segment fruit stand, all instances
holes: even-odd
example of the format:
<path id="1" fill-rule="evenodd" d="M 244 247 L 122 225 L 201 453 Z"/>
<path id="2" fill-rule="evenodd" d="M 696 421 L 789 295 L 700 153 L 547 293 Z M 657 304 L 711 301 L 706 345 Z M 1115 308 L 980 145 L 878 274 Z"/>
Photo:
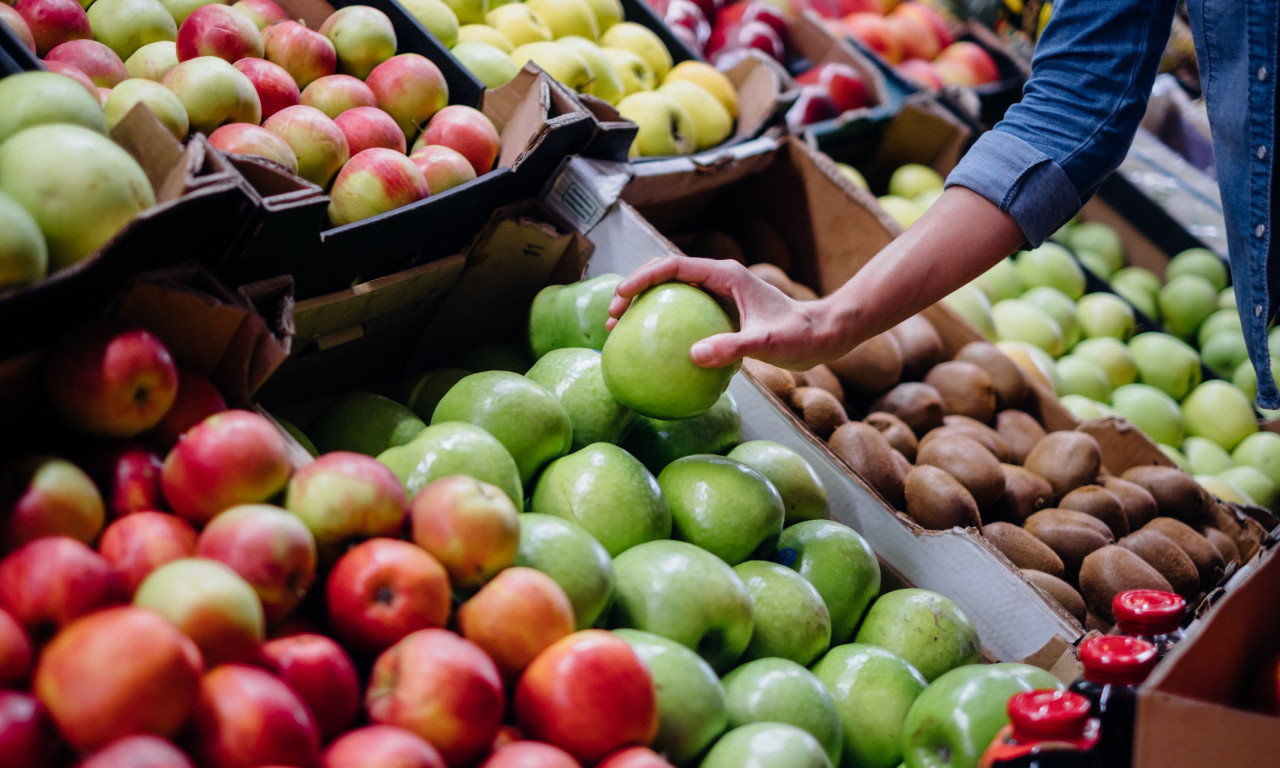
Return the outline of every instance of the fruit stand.
<path id="1" fill-rule="evenodd" d="M 969 145 L 1020 97 L 1036 26 L 976 17 L 925 0 L 812 2 L 689 0 L 237 0 L 18 0 L 0 9 L 0 402 L 0 764 L 17 768 L 837 768 L 1009 765 L 1042 716 L 1042 738 L 1091 766 L 1264 765 L 1280 744 L 1280 626 L 1268 606 L 1280 574 L 1280 419 L 1257 409 L 1210 181 L 1151 126 L 1097 196 L 1043 247 L 1019 251 L 937 304 L 836 359 L 800 372 L 750 360 L 717 370 L 691 364 L 692 343 L 736 328 L 736 318 L 703 290 L 672 282 L 648 289 L 606 330 L 615 286 L 646 260 L 673 254 L 733 260 L 800 301 L 833 292 L 925 211 Z"/>

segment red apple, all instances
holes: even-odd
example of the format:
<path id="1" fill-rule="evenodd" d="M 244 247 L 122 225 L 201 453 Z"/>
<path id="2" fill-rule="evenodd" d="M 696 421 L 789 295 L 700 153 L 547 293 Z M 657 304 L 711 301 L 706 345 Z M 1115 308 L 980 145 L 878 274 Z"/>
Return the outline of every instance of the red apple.
<path id="1" fill-rule="evenodd" d="M 285 437 L 269 419 L 252 411 L 233 409 L 211 415 L 187 431 L 166 457 L 162 473 L 162 485 L 165 497 L 173 511 L 198 525 L 206 523 L 218 513 L 238 504 L 265 501 L 284 489 L 291 471 Z"/>
<path id="2" fill-rule="evenodd" d="M 339 72 L 362 79 L 366 78 L 374 67 L 395 55 L 397 48 L 396 34 L 390 18 L 379 9 L 366 5 L 357 4 L 339 8 L 327 17 L 318 30 L 334 44 L 337 55 Z"/>
<path id="3" fill-rule="evenodd" d="M 919 0 L 900 0 L 891 12 L 895 15 L 908 15 L 915 16 L 923 20 L 932 31 L 941 48 L 944 48 L 954 42 L 954 36 L 950 25 L 938 10 L 926 3 Z"/>
<path id="4" fill-rule="evenodd" d="M 208 137 L 209 143 L 216 148 L 230 154 L 253 155 L 269 159 L 296 173 L 298 169 L 298 161 L 291 146 L 280 136 L 264 127 L 250 123 L 231 123 L 217 128 Z"/>
<path id="5" fill-rule="evenodd" d="M 519 512 L 505 492 L 493 485 L 465 475 L 451 475 L 436 480 L 423 487 L 411 500 L 409 511 L 413 541 L 436 557 L 447 571 L 454 587 L 466 590 L 481 586 L 500 571 L 514 563 L 519 544 Z"/>
<path id="6" fill-rule="evenodd" d="M 528 666 L 515 691 L 516 721 L 521 730 L 531 738 L 559 746 L 584 763 L 593 764 L 624 746 L 649 744 L 658 730 L 658 711 L 653 682 L 647 667 L 626 640 L 605 630 L 588 629 L 579 631 L 561 639 L 545 650 Z"/>
<path id="7" fill-rule="evenodd" d="M 945 61 L 963 63 L 969 67 L 978 85 L 996 82 L 999 78 L 998 66 L 989 52 L 979 44 L 969 41 L 960 40 L 954 42 L 942 49 L 937 58 L 934 65 L 939 65 Z"/>
<path id="8" fill-rule="evenodd" d="M 884 0 L 836 0 L 835 4 L 837 9 L 837 18 L 856 12 L 871 12 L 880 15 L 885 15 L 886 9 Z"/>
<path id="9" fill-rule="evenodd" d="M 209 416 L 227 409 L 227 405 L 216 385 L 206 376 L 188 368 L 178 367 L 179 376 L 178 391 L 174 402 L 159 423 L 144 436 L 160 450 L 166 452 L 172 448 L 182 434 Z"/>
<path id="10" fill-rule="evenodd" d="M 66 536 L 85 543 L 92 542 L 102 529 L 105 519 L 105 506 L 98 488 L 88 474 L 71 462 L 55 457 L 38 455 L 19 458 L 0 465 L 0 525 L 0 552 L 7 551 L 44 536 Z"/>
<path id="11" fill-rule="evenodd" d="M 894 12 L 884 17 L 888 28 L 896 37 L 904 58 L 919 58 L 931 61 L 941 50 L 943 45 L 925 17 L 912 11 L 901 12 L 896 7 Z"/>
<path id="12" fill-rule="evenodd" d="M 397 725 L 419 735 L 437 748 L 450 766 L 467 764 L 485 755 L 502 724 L 505 700 L 500 673 L 493 661 L 475 644 L 445 629 L 423 629 L 408 635 L 379 656 L 373 666 L 366 694 L 366 708 L 372 723 Z"/>
<path id="13" fill-rule="evenodd" d="M 714 28 L 705 50 L 713 63 L 720 69 L 727 69 L 750 48 L 758 50 L 776 61 L 783 62 L 785 55 L 785 48 L 781 38 L 770 25 L 758 20 Z"/>
<path id="14" fill-rule="evenodd" d="M 132 606 L 122 606 L 95 612 L 69 625 L 51 641 L 39 658 L 32 689 L 48 709 L 64 738 L 77 749 L 93 751 L 120 737 L 132 734 L 152 734 L 172 738 L 186 723 L 193 709 L 203 665 L 199 651 L 192 641 L 156 612 Z"/>
<path id="15" fill-rule="evenodd" d="M 426 181 L 431 194 L 437 194 L 477 178 L 475 171 L 470 162 L 465 156 L 451 148 L 439 145 L 426 145 L 415 150 L 409 156 L 422 173 Z"/>
<path id="16" fill-rule="evenodd" d="M 331 118 L 335 118 L 345 110 L 361 106 L 377 106 L 377 99 L 371 88 L 363 80 L 344 74 L 335 74 L 319 78 L 308 85 L 301 93 L 300 103 L 317 108 Z"/>
<path id="17" fill-rule="evenodd" d="M 242 504 L 219 513 L 200 532 L 196 548 L 196 556 L 219 561 L 229 566 L 247 581 L 259 596 L 268 625 L 278 623 L 291 613 L 300 603 L 316 576 L 317 560 L 315 539 L 301 519 L 282 508 L 267 504 Z"/>
<path id="18" fill-rule="evenodd" d="M 500 135 L 491 120 L 481 111 L 465 105 L 451 105 L 445 107 L 432 116 L 414 146 L 416 150 L 428 145 L 438 145 L 450 147 L 465 156 L 478 176 L 492 170 L 500 149 Z"/>
<path id="19" fill-rule="evenodd" d="M 39 646 L 77 618 L 123 601 L 124 597 L 118 575 L 107 561 L 82 542 L 63 536 L 49 536 L 31 541 L 0 560 L 0 605 L 22 624 L 32 641 Z"/>
<path id="20" fill-rule="evenodd" d="M 354 452 L 334 451 L 322 455 L 297 470 L 288 483 L 284 505 L 307 525 L 315 538 L 322 561 L 333 562 L 342 547 L 355 540 L 379 537 L 398 537 L 402 531 L 406 517 L 405 489 L 390 468 L 372 457 Z"/>
<path id="21" fill-rule="evenodd" d="M 24 46 L 34 54 L 37 50 L 35 40 L 25 19 L 11 6 L 0 3 L 0 24 L 4 24 Z"/>
<path id="22" fill-rule="evenodd" d="M 871 105 L 873 101 L 869 87 L 860 72 L 850 64 L 832 61 L 820 64 L 805 71 L 795 78 L 798 85 L 818 85 L 825 88 L 838 114 Z"/>
<path id="23" fill-rule="evenodd" d="M 958 85 L 972 88 L 981 84 L 970 63 L 957 58 L 946 59 L 939 58 L 931 62 L 934 73 L 944 85 Z"/>
<path id="24" fill-rule="evenodd" d="M 366 82 L 374 93 L 379 107 L 391 115 L 400 126 L 408 142 L 412 142 L 429 119 L 448 104 L 448 86 L 438 66 L 427 57 L 414 53 L 401 53 L 377 65 L 366 78 Z"/>
<path id="25" fill-rule="evenodd" d="M 133 441 L 112 441 L 90 455 L 85 461 L 85 468 L 101 490 L 108 515 L 113 519 L 141 511 L 165 509 L 160 480 L 163 464 L 162 455 L 144 443 Z"/>
<path id="26" fill-rule="evenodd" d="M 318 730 L 313 717 L 297 694 L 278 678 L 259 668 L 237 664 L 225 664 L 209 671 L 201 678 L 191 730 L 192 752 L 201 768 L 256 768 L 269 765 L 283 765 L 311 768 L 318 763 L 320 744 Z"/>
<path id="27" fill-rule="evenodd" d="M 670 0 L 666 7 L 662 17 L 664 23 L 673 30 L 680 28 L 686 29 L 694 43 L 694 49 L 700 51 L 704 48 L 710 36 L 712 27 L 701 7 L 692 0 Z"/>
<path id="28" fill-rule="evenodd" d="M 349 149 L 342 131 L 331 118 L 316 108 L 300 104 L 280 110 L 263 123 L 263 127 L 281 137 L 291 147 L 297 160 L 298 173 L 302 178 L 327 189 L 338 172 L 349 159 Z"/>
<path id="29" fill-rule="evenodd" d="M 487 759 L 478 768 L 581 768 L 581 764 L 567 752 L 557 747 L 542 742 L 521 740 L 506 744 L 493 750 Z"/>
<path id="30" fill-rule="evenodd" d="M 347 732 L 332 742 L 321 756 L 321 768 L 447 768 L 445 761 L 438 750 L 423 738 L 405 729 L 390 725 L 370 725 Z"/>
<path id="31" fill-rule="evenodd" d="M 304 88 L 315 79 L 336 73 L 337 57 L 333 44 L 323 35 L 296 21 L 286 20 L 272 23 L 263 29 L 261 34 L 264 47 L 264 57 L 282 67 L 290 73 L 300 88 Z"/>
<path id="32" fill-rule="evenodd" d="M 335 640 L 323 635 L 312 633 L 301 633 L 273 639 L 264 643 L 262 649 L 266 667 L 298 694 L 315 718 L 322 742 L 331 741 L 348 728 L 359 710 L 361 690 L 357 671 L 349 655 Z"/>
<path id="33" fill-rule="evenodd" d="M 385 213 L 426 198 L 431 194 L 425 180 L 415 164 L 401 151 L 375 146 L 354 155 L 341 169 L 331 185 L 328 212 L 330 224 L 335 227 L 341 226 Z"/>
<path id="34" fill-rule="evenodd" d="M 125 594 L 131 598 L 147 575 L 163 564 L 196 554 L 197 532 L 190 523 L 174 515 L 162 512 L 142 511 L 119 518 L 105 529 L 98 546 L 99 552 L 118 573 Z"/>
<path id="35" fill-rule="evenodd" d="M 835 105 L 826 88 L 819 85 L 801 86 L 798 97 L 788 109 L 785 115 L 786 122 L 792 131 L 798 131 L 804 126 L 834 118 L 838 115 Z"/>
<path id="36" fill-rule="evenodd" d="M 231 568 L 218 561 L 196 557 L 175 560 L 159 566 L 144 579 L 136 591 L 133 600 L 135 606 L 148 608 L 162 616 L 194 641 L 209 668 L 228 662 L 258 662 L 261 658 L 260 645 L 263 641 L 265 620 L 261 604 L 253 587 Z"/>
<path id="37" fill-rule="evenodd" d="M 380 147 L 390 149 L 402 154 L 406 152 L 406 140 L 396 121 L 388 114 L 377 107 L 363 106 L 345 110 L 334 119 L 346 138 L 350 152 L 353 158 L 365 149 Z"/>
<path id="38" fill-rule="evenodd" d="M 37 698 L 24 691 L 10 690 L 0 690 L 0 754 L 4 755 L 4 765 L 8 768 L 48 768 L 59 763 L 60 753 L 58 736 L 45 708 Z"/>
<path id="39" fill-rule="evenodd" d="M 739 21 L 744 24 L 754 21 L 759 21 L 771 27 L 785 46 L 789 31 L 789 22 L 787 16 L 779 6 L 766 0 L 750 0 L 744 8 Z"/>
<path id="40" fill-rule="evenodd" d="M 194 764 L 186 754 L 170 741 L 153 735 L 131 735 L 115 740 L 103 748 L 84 758 L 75 768 L 195 768 Z"/>
<path id="41" fill-rule="evenodd" d="M 264 51 L 263 36 L 251 17 L 230 7 L 216 2 L 196 7 L 179 25 L 175 42 L 178 60 L 183 61 L 200 56 L 215 56 L 231 63 L 246 57 L 262 58 Z"/>
<path id="42" fill-rule="evenodd" d="M 873 13 L 858 12 L 842 17 L 841 21 L 847 33 L 871 50 L 882 56 L 886 61 L 895 64 L 905 58 L 900 42 L 884 17 Z"/>
<path id="43" fill-rule="evenodd" d="M 596 768 L 675 768 L 668 761 L 648 747 L 635 746 L 625 748 L 611 754 L 597 764 Z"/>
<path id="44" fill-rule="evenodd" d="M 933 63 L 925 60 L 914 58 L 907 58 L 898 65 L 898 72 L 909 80 L 930 91 L 936 92 L 941 90 L 945 84 L 936 70 Z"/>
<path id="45" fill-rule="evenodd" d="M 450 582 L 443 566 L 427 552 L 411 543 L 392 538 L 375 538 L 360 543 L 348 550 L 335 564 L 328 577 L 326 592 L 330 626 L 334 635 L 348 647 L 361 654 L 378 654 L 415 630 L 445 626 L 451 611 Z"/>
<path id="46" fill-rule="evenodd" d="M 78 39 L 93 39 L 92 33 L 86 11 L 78 0 L 16 0 L 12 4 L 13 9 L 24 19 L 35 42 L 37 55 L 43 57 L 56 46 L 66 41 Z"/>
<path id="47" fill-rule="evenodd" d="M 475 594 L 460 605 L 457 611 L 457 622 L 460 633 L 483 649 L 494 661 L 507 680 L 513 682 L 537 655 L 552 644 L 575 631 L 575 613 L 567 595 L 557 582 L 543 572 L 528 567 L 514 566 L 500 572 Z"/>
<path id="48" fill-rule="evenodd" d="M 177 369 L 167 348 L 157 336 L 137 325 L 105 321 L 81 326 L 60 339 L 51 350 L 45 368 L 45 388 L 54 410 L 70 426 L 93 435 L 105 437 L 128 437 L 140 434 L 157 424 L 176 398 L 178 379 Z"/>
<path id="49" fill-rule="evenodd" d="M 51 49 L 44 58 L 45 62 L 52 61 L 61 61 L 76 67 L 85 73 L 96 86 L 111 88 L 129 76 L 122 60 L 112 49 L 97 41 L 86 39 L 77 39 L 64 42 Z"/>
<path id="50" fill-rule="evenodd" d="M 288 13 L 280 6 L 272 0 L 238 0 L 232 3 L 231 7 L 245 14 L 252 19 L 260 31 L 270 24 L 279 21 L 285 21 L 289 19 Z"/>
<path id="51" fill-rule="evenodd" d="M 43 61 L 45 67 L 50 71 L 72 78 L 82 85 L 93 97 L 101 102 L 98 88 L 89 77 L 77 66 L 61 61 Z"/>
<path id="52" fill-rule="evenodd" d="M 22 687 L 30 673 L 34 656 L 34 650 L 25 630 L 16 618 L 6 610 L 0 609 L 0 688 Z"/>
<path id="53" fill-rule="evenodd" d="M 284 68 L 263 58 L 247 57 L 235 61 L 233 65 L 249 78 L 258 94 L 261 104 L 263 121 L 283 108 L 300 104 L 300 90 L 293 78 Z"/>

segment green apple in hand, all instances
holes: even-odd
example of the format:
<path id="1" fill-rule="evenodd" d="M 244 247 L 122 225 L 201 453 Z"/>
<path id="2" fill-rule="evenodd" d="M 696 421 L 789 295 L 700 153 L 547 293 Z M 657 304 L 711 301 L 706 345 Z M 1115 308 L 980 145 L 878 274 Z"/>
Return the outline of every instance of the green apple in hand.
<path id="1" fill-rule="evenodd" d="M 747 647 L 753 630 L 752 599 L 738 574 L 716 555 L 687 542 L 671 540 L 658 540 L 636 545 L 614 559 L 616 586 L 613 608 L 609 620 L 610 626 L 636 628 L 672 639 L 696 651 L 718 672 L 722 673 L 731 667 Z"/>
<path id="2" fill-rule="evenodd" d="M 729 731 L 717 741 L 700 764 L 700 768 L 832 768 L 832 764 L 816 739 L 808 732 L 790 724 L 765 722 L 747 724 Z"/>
<path id="3" fill-rule="evenodd" d="M 706 454 L 697 454 L 672 461 L 658 474 L 657 481 L 671 509 L 673 538 L 690 542 L 718 556 L 731 565 L 740 563 L 762 548 L 771 549 L 783 529 L 784 511 L 781 497 L 767 478 L 742 462 L 725 457 Z"/>
<path id="4" fill-rule="evenodd" d="M 825 685 L 807 668 L 787 659 L 771 657 L 753 660 L 739 665 L 723 677 L 722 682 L 726 697 L 730 729 L 754 722 L 782 722 L 797 726 L 811 733 L 823 747 L 833 765 L 839 765 L 843 740 L 842 724 L 836 703 Z"/>
<path id="5" fill-rule="evenodd" d="M 576 626 L 579 630 L 594 626 L 612 603 L 615 584 L 615 576 L 612 561 L 604 547 L 588 532 L 574 521 L 540 513 L 531 512 L 520 514 L 520 538 L 515 565 L 530 567 L 547 574 L 563 588 L 574 610 Z"/>
<path id="6" fill-rule="evenodd" d="M 541 357 L 551 350 L 566 347 L 584 347 L 601 351 L 608 335 L 605 325 L 608 318 L 608 308 L 622 275 L 607 273 L 566 285 L 549 285 L 540 290 L 535 296 L 530 308 L 528 322 L 529 343 L 535 357 Z"/>
<path id="7" fill-rule="evenodd" d="M 715 671 L 692 650 L 670 639 L 637 629 L 621 628 L 612 631 L 628 642 L 648 667 L 654 682 L 659 714 L 658 732 L 649 746 L 677 766 L 688 765 L 728 728 L 728 719 L 725 692 Z"/>
<path id="8" fill-rule="evenodd" d="M 879 562 L 867 541 L 856 531 L 841 523 L 831 520 L 813 520 L 800 522 L 783 529 L 773 559 L 795 570 L 815 587 L 826 605 L 831 621 L 831 644 L 836 645 L 846 642 L 860 621 L 867 608 L 879 593 L 881 582 Z"/>
<path id="9" fill-rule="evenodd" d="M 833 699 L 842 727 L 842 766 L 853 768 L 892 768 L 901 761 L 903 726 L 911 706 L 927 685 L 925 678 L 906 660 L 889 650 L 861 643 L 847 643 L 834 647 L 813 665 L 812 672 L 825 686 Z"/>
<path id="10" fill-rule="evenodd" d="M 855 637 L 855 641 L 883 647 L 901 656 L 910 663 L 930 682 L 954 667 L 979 662 L 981 647 L 977 633 L 969 619 L 951 599 L 934 591 L 916 588 L 891 590 L 876 599 L 868 610 Z"/>
<path id="11" fill-rule="evenodd" d="M 746 585 L 753 602 L 754 630 L 749 644 L 741 659 L 748 660 L 774 657 L 787 659 L 806 666 L 829 648 L 831 633 L 830 617 L 821 596 L 813 586 L 795 571 L 773 562 L 762 560 L 747 560 L 733 567 Z"/>
<path id="12" fill-rule="evenodd" d="M 669 538 L 672 527 L 671 511 L 655 478 L 640 462 L 622 449 L 608 443 L 595 443 L 550 463 L 539 477 L 531 497 L 530 510 L 573 520 L 581 525 L 605 546 L 612 557 L 642 542 Z"/>
<path id="13" fill-rule="evenodd" d="M 583 348 L 553 349 L 538 359 L 525 375 L 551 392 L 560 402 L 569 416 L 572 427 L 572 450 L 578 450 L 593 443 L 618 443 L 633 419 L 633 413 L 614 398 L 605 385 L 601 371 L 601 354 L 595 350 Z"/>
<path id="14" fill-rule="evenodd" d="M 464 474 L 499 487 L 508 494 L 518 509 L 523 507 L 524 497 L 518 469 L 513 457 L 499 441 L 481 427 L 463 422 L 440 422 L 425 428 L 409 443 L 391 448 L 378 455 L 377 459 L 391 468 L 405 488 L 407 498 L 411 498 L 423 487 L 434 480 L 453 474 Z"/>
<path id="15" fill-rule="evenodd" d="M 733 396 L 726 390 L 709 410 L 692 418 L 667 420 L 637 415 L 620 445 L 642 462 L 652 472 L 657 473 L 674 460 L 694 454 L 722 454 L 741 443 L 741 413 Z"/>
<path id="16" fill-rule="evenodd" d="M 811 465 L 796 451 L 788 446 L 769 440 L 754 440 L 738 444 L 726 456 L 743 462 L 760 472 L 771 481 L 783 499 L 786 525 L 791 525 L 803 520 L 826 519 L 829 511 L 828 497 L 824 485 Z"/>

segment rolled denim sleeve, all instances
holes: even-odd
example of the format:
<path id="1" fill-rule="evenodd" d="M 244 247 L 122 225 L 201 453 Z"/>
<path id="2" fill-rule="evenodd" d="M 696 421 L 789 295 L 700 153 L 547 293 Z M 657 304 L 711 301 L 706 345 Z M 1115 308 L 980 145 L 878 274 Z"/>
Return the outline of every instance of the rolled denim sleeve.
<path id="1" fill-rule="evenodd" d="M 1037 44 L 1022 100 L 1008 109 L 1003 119 L 976 141 L 949 176 L 946 184 L 969 187 L 1012 216 L 1031 245 L 1038 245 L 1079 210 L 1124 158 L 1143 115 L 1168 35 L 1177 0 L 1061 0 L 1054 5 L 1053 16 Z"/>

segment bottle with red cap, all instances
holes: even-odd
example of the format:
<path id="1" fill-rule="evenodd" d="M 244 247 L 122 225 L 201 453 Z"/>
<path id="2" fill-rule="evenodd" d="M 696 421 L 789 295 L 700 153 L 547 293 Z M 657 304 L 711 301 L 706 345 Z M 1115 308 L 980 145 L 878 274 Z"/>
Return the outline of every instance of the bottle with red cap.
<path id="1" fill-rule="evenodd" d="M 1007 707 L 1010 721 L 998 734 L 979 761 L 979 768 L 1106 768 L 1099 751 L 1100 720 L 1092 715 L 1092 704 L 1084 695 L 1070 691 L 1050 689 L 1021 692 L 1010 697 Z"/>
<path id="2" fill-rule="evenodd" d="M 1156 663 L 1156 646 L 1149 641 L 1124 635 L 1089 636 L 1079 644 L 1078 655 L 1084 674 L 1069 686 L 1069 690 L 1081 694 L 1090 700 L 1101 727 L 1099 751 L 1107 768 L 1129 768 L 1133 761 L 1133 735 L 1138 687 L 1143 683 Z"/>
<path id="3" fill-rule="evenodd" d="M 1183 639 L 1182 625 L 1186 612 L 1186 602 L 1181 596 L 1167 591 L 1151 589 L 1136 589 L 1120 592 L 1113 598 L 1112 605 L 1117 633 L 1147 640 L 1157 647 L 1157 660 L 1164 657 L 1172 647 Z"/>

